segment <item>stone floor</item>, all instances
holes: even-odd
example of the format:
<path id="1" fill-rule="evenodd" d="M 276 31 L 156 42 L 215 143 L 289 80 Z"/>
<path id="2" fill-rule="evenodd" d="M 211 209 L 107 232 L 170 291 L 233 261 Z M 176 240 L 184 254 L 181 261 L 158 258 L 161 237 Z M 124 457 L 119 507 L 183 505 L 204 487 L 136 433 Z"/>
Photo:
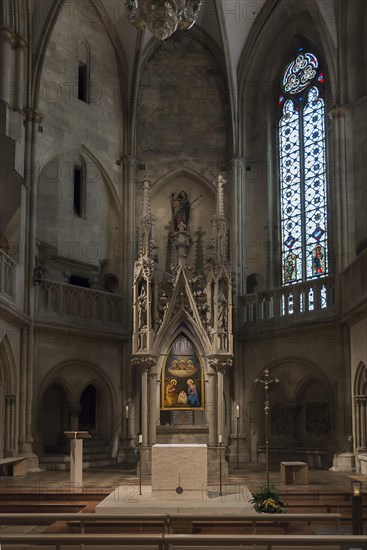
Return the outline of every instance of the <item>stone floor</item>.
<path id="1" fill-rule="evenodd" d="M 45 471 L 27 474 L 26 476 L 12 477 L 0 476 L 0 503 L 2 511 L 6 511 L 6 501 L 13 501 L 24 502 L 28 499 L 37 500 L 37 494 L 40 501 L 46 500 L 77 500 L 90 511 L 94 511 L 96 502 L 101 501 L 113 491 L 122 486 L 138 493 L 140 485 L 138 476 L 124 470 L 118 466 L 83 471 L 83 487 L 75 488 L 70 484 L 69 472 L 61 471 Z M 367 494 L 367 476 L 347 473 L 322 470 L 309 470 L 309 485 L 284 485 L 280 480 L 280 473 L 278 469 L 272 469 L 270 473 L 270 483 L 275 485 L 281 494 L 301 499 L 306 496 L 314 498 L 315 504 L 323 501 L 323 495 L 338 495 L 344 493 L 349 494 L 351 490 L 351 481 L 356 479 L 362 482 L 363 493 Z M 223 493 L 246 487 L 252 492 L 267 481 L 263 464 L 249 464 L 237 470 L 232 470 L 228 476 L 222 479 L 222 487 Z M 331 534 L 335 526 L 322 525 L 312 526 L 313 533 L 323 535 Z M 41 529 L 37 526 L 20 526 L 12 526 L 12 532 L 22 533 L 27 532 L 37 533 Z M 1 533 L 9 532 L 8 526 L 0 530 L 0 550 L 21 550 L 32 547 L 26 546 L 7 546 L 1 544 Z M 147 492 L 150 487 L 150 479 L 147 475 L 142 477 L 142 493 Z M 220 479 L 212 478 L 208 480 L 212 491 L 219 491 Z M 351 534 L 351 524 L 342 524 L 341 529 L 341 534 Z M 324 546 L 330 550 L 358 550 L 357 546 L 349 546 L 342 549 L 338 547 Z M 101 550 L 101 546 L 86 545 L 84 550 Z M 54 546 L 41 546 L 45 550 L 54 550 Z M 120 544 L 118 547 L 107 546 L 112 549 L 128 548 Z M 61 549 L 76 550 L 77 547 L 67 546 Z M 257 550 L 265 550 L 266 546 L 257 546 Z M 224 550 L 230 548 L 225 546 L 215 546 Z M 307 527 L 301 525 L 298 534 Z M 130 546 L 137 550 L 142 550 L 142 547 Z M 321 550 L 321 548 L 313 546 L 313 550 Z M 203 550 L 209 550 L 209 547 L 202 546 Z M 179 547 L 173 547 L 169 550 L 175 550 Z M 189 547 L 180 546 L 181 550 Z M 246 545 L 240 547 L 246 549 Z M 282 550 L 278 545 L 277 549 Z"/>

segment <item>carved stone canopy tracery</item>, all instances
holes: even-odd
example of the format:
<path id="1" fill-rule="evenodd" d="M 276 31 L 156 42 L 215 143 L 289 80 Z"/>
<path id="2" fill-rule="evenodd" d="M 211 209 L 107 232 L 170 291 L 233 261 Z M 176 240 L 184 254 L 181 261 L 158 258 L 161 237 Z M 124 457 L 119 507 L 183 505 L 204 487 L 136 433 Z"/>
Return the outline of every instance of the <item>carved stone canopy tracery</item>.
<path id="1" fill-rule="evenodd" d="M 233 366 L 233 356 L 228 357 L 230 356 L 221 357 L 216 356 L 214 357 L 209 357 L 208 360 L 209 365 L 212 369 L 218 373 L 219 372 L 225 374 L 228 369 Z"/>

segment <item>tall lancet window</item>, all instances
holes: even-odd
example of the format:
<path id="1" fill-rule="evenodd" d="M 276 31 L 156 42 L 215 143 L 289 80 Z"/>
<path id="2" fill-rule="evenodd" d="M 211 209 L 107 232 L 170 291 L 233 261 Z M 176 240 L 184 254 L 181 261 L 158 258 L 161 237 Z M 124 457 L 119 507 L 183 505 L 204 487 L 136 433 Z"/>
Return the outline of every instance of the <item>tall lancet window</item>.
<path id="1" fill-rule="evenodd" d="M 84 41 L 80 41 L 78 45 L 78 99 L 88 104 L 90 100 L 90 52 L 89 45 Z"/>
<path id="2" fill-rule="evenodd" d="M 328 275 L 327 196 L 325 123 L 324 76 L 316 56 L 301 49 L 284 71 L 279 99 L 280 116 L 279 125 L 279 150 L 282 262 L 282 284 L 287 285 Z"/>

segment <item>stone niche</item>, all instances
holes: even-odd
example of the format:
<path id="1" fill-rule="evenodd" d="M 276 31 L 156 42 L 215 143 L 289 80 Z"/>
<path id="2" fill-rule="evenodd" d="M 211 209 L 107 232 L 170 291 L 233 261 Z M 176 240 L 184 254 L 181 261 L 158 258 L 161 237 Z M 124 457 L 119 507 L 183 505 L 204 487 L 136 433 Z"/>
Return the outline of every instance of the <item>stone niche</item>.
<path id="1" fill-rule="evenodd" d="M 207 445 L 203 444 L 157 444 L 152 447 L 152 491 L 175 491 L 180 487 L 182 492 L 191 491 L 200 491 L 207 488 Z"/>

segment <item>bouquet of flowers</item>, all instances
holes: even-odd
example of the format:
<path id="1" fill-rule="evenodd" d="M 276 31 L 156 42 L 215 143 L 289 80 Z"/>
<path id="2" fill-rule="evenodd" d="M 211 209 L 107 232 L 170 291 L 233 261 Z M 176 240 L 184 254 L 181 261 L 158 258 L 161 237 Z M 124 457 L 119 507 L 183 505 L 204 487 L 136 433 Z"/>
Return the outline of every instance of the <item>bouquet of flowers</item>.
<path id="1" fill-rule="evenodd" d="M 263 486 L 255 493 L 253 495 L 251 502 L 254 506 L 255 512 L 274 513 L 286 513 L 287 509 L 284 504 L 274 486 L 273 485 L 269 486 Z"/>

